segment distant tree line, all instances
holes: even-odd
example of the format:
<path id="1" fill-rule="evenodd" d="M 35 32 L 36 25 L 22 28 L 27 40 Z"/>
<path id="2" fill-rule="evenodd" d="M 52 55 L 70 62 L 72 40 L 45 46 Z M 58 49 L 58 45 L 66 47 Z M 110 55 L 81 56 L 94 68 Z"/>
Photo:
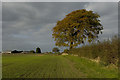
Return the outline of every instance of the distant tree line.
<path id="1" fill-rule="evenodd" d="M 36 52 L 34 50 L 28 51 L 21 51 L 15 50 L 11 51 L 11 53 L 41 53 L 41 50 L 38 46 L 36 49 Z"/>

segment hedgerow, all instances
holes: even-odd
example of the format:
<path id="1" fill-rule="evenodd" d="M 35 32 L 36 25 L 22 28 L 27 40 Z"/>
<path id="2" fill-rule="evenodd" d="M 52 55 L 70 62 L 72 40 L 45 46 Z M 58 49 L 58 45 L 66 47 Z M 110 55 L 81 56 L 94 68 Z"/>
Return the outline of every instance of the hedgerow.
<path id="1" fill-rule="evenodd" d="M 91 43 L 93 44 L 83 46 L 78 48 L 74 48 L 69 51 L 69 53 L 74 54 L 76 54 L 81 57 L 85 57 L 91 59 L 95 59 L 99 57 L 101 62 L 105 65 L 113 64 L 117 66 L 118 60 L 118 42 L 119 44 L 118 38 L 119 37 L 115 36 L 110 40 L 105 40 L 101 42 L 95 43 Z"/>

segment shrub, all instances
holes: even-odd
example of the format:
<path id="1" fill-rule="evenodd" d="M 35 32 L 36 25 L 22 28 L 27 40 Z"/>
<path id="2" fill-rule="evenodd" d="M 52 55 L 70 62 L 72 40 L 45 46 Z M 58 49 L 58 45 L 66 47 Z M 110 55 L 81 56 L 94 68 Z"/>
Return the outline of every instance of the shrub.
<path id="1" fill-rule="evenodd" d="M 95 43 L 88 45 L 83 46 L 79 48 L 75 48 L 70 50 L 69 53 L 76 54 L 80 56 L 81 57 L 86 57 L 92 59 L 96 59 L 94 58 L 100 57 L 101 63 L 105 65 L 113 64 L 116 65 L 118 64 L 118 49 L 119 51 L 118 46 L 118 38 L 119 37 L 115 36 L 110 40 L 104 40 L 103 42 Z"/>
<path id="2" fill-rule="evenodd" d="M 70 51 L 68 49 L 64 49 L 64 52 L 67 53 Z"/>
<path id="3" fill-rule="evenodd" d="M 49 52 L 49 54 L 54 54 L 51 52 Z"/>
<path id="4" fill-rule="evenodd" d="M 33 50 L 31 50 L 30 53 L 35 53 L 35 51 Z"/>

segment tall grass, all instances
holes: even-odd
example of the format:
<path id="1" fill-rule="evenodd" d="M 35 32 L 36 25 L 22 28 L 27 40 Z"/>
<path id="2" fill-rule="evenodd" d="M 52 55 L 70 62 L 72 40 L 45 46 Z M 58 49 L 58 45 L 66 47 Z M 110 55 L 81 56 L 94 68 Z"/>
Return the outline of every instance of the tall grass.
<path id="1" fill-rule="evenodd" d="M 118 38 L 119 37 L 115 36 L 110 40 L 105 40 L 101 42 L 95 43 L 91 43 L 93 44 L 83 46 L 79 48 L 73 48 L 73 49 L 69 51 L 69 53 L 74 54 L 76 54 L 81 57 L 85 57 L 91 59 L 95 59 L 99 57 L 100 58 L 100 62 L 102 62 L 102 64 L 106 65 L 106 66 L 110 64 L 113 64 L 117 66 L 118 64 L 117 65 L 118 61 Z"/>

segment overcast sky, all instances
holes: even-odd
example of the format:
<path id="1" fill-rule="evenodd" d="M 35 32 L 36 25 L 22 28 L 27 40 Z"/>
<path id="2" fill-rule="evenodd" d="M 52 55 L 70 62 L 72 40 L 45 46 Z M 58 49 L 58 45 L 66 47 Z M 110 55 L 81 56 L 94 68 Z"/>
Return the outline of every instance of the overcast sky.
<path id="1" fill-rule="evenodd" d="M 5 2 L 3 3 L 2 4 L 2 23 L 3 21 L 2 28 L 2 49 L 5 50 L 11 50 L 15 49 L 20 50 L 30 50 L 34 49 L 34 51 L 36 47 L 40 47 L 41 48 L 43 52 L 51 51 L 54 46 L 55 48 L 55 43 L 53 38 L 52 37 L 52 29 L 55 25 L 57 21 L 62 19 L 69 13 L 76 10 L 81 9 L 93 10 L 93 11 L 98 13 L 101 17 L 101 22 L 104 28 L 103 33 L 104 34 L 100 35 L 100 40 L 106 39 L 111 37 L 116 34 L 118 34 L 118 3 L 116 2 L 93 2 L 87 2 L 67 3 L 69 2 L 63 3 L 55 3 L 50 2 L 46 3 L 40 2 L 27 2 L 19 3 L 21 2 L 11 3 L 13 2 L 9 3 Z"/>
<path id="2" fill-rule="evenodd" d="M 118 2 L 120 0 L 2 0 L 0 1 L 7 2 Z"/>

